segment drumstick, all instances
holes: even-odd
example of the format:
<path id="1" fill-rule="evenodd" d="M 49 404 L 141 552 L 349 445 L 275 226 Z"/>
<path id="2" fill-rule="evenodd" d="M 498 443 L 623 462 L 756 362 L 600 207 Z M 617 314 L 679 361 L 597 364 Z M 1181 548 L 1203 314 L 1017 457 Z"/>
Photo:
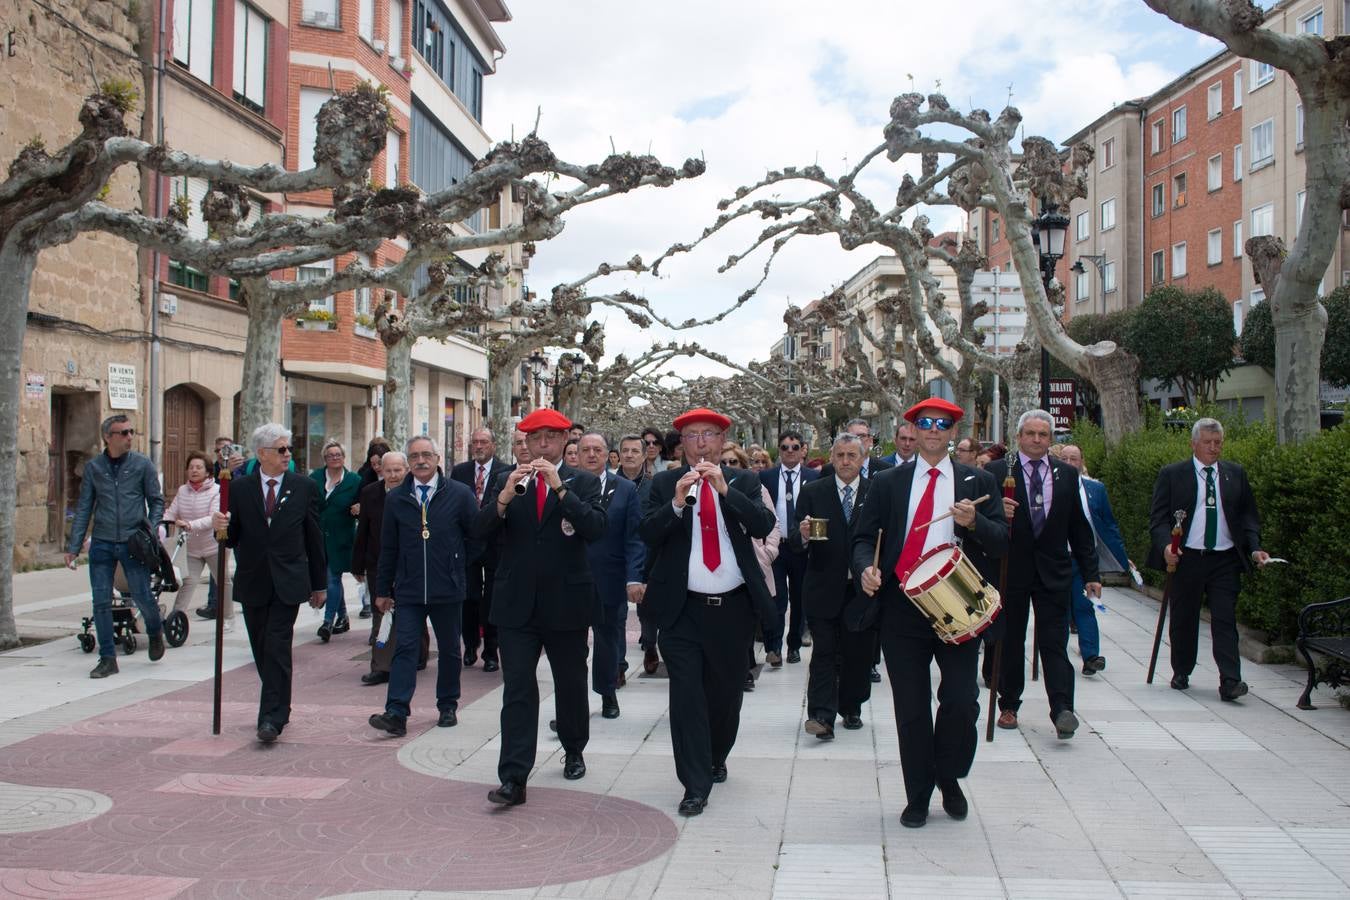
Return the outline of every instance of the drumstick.
<path id="1" fill-rule="evenodd" d="M 877 569 L 879 568 L 879 558 L 881 550 L 884 531 L 883 529 L 878 529 L 874 551 L 874 556 L 872 564 L 872 568 Z"/>
<path id="2" fill-rule="evenodd" d="M 920 525 L 914 526 L 913 531 L 921 530 L 935 523 L 946 519 L 954 515 L 954 511 L 951 510 L 938 516 L 934 517 L 927 522 Z M 977 505 L 986 501 L 991 497 L 987 494 L 971 501 Z"/>

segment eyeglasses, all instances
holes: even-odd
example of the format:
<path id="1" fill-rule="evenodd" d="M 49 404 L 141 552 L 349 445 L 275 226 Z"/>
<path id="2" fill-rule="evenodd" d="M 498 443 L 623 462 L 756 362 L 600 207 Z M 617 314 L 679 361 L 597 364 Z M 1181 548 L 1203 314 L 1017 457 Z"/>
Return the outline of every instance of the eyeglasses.
<path id="1" fill-rule="evenodd" d="M 782 451 L 794 452 L 800 450 L 802 445 L 800 444 L 780 444 L 778 448 Z"/>
<path id="2" fill-rule="evenodd" d="M 294 449 L 289 446 L 282 446 L 280 447 L 268 447 L 258 448 L 261 450 L 269 450 L 278 454 L 279 455 L 290 455 Z"/>
<path id="3" fill-rule="evenodd" d="M 429 451 L 425 452 L 409 453 L 407 457 L 409 461 L 428 460 L 433 460 L 437 454 Z"/>
<path id="4" fill-rule="evenodd" d="M 934 429 L 944 431 L 949 430 L 955 425 L 955 420 L 949 417 L 932 417 L 924 416 L 916 419 L 914 423 L 919 430 L 932 430 Z"/>
<path id="5" fill-rule="evenodd" d="M 682 432 L 682 439 L 686 441 L 708 440 L 712 440 L 719 437 L 724 433 L 721 431 L 701 431 L 699 432 Z"/>
<path id="6" fill-rule="evenodd" d="M 110 432 L 111 435 L 124 436 L 132 436 L 136 433 L 133 427 L 121 430 L 115 430 Z"/>

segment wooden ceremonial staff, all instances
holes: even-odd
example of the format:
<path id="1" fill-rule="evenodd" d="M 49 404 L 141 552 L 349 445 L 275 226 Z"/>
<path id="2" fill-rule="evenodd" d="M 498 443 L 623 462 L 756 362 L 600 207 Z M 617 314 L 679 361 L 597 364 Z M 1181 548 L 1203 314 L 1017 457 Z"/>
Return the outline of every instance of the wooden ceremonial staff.
<path id="1" fill-rule="evenodd" d="M 216 582 L 217 589 L 216 604 L 216 628 L 214 649 L 213 735 L 219 735 L 221 731 L 223 638 L 226 602 L 233 602 L 226 594 L 226 579 L 228 550 L 226 546 L 228 527 L 215 530 L 218 543 Z M 227 463 L 218 476 L 219 488 L 219 511 L 224 514 L 229 513 L 229 491 L 232 475 Z"/>
<path id="2" fill-rule="evenodd" d="M 1146 680 L 1146 684 L 1152 685 L 1170 598 L 1170 590 L 1177 563 L 1167 563 L 1163 592 Z M 1174 556 L 1179 552 L 1182 533 L 1182 524 L 1186 516 L 1185 510 L 1175 510 L 1174 515 L 1174 526 L 1171 532 L 1170 550 Z"/>
<path id="3" fill-rule="evenodd" d="M 992 652 L 993 656 L 991 676 L 989 682 L 989 699 L 986 732 L 986 742 L 993 742 L 996 717 L 996 702 L 1003 641 L 999 638 L 993 642 Z M 1008 519 L 1009 546 L 1001 558 L 999 588 L 1001 601 L 1006 605 L 1006 596 L 1008 575 L 1009 557 L 1011 550 L 1012 520 Z M 1008 500 L 1013 499 L 1016 483 L 1010 468 L 1003 482 L 1003 499 Z M 986 646 L 986 653 L 991 651 Z"/>

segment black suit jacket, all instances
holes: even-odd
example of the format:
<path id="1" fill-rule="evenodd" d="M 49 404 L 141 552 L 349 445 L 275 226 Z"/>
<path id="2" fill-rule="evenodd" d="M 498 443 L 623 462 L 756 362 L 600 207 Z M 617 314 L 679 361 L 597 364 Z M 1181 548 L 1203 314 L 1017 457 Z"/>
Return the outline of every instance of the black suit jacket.
<path id="1" fill-rule="evenodd" d="M 599 479 L 587 472 L 562 464 L 557 468 L 564 486 L 568 489 L 560 500 L 556 491 L 547 491 L 542 521 L 537 517 L 535 479 L 527 479 L 527 493 L 512 498 L 503 517 L 498 517 L 496 499 L 505 483 L 506 471 L 494 480 L 491 495 L 477 514 L 475 536 L 489 542 L 500 540 L 490 616 L 491 624 L 519 629 L 528 625 L 554 630 L 573 630 L 588 627 L 593 620 L 594 584 L 587 553 L 587 544 L 604 536 L 607 516 L 601 506 Z"/>
<path id="2" fill-rule="evenodd" d="M 1183 523 L 1183 547 L 1197 511 L 1198 481 L 1192 457 L 1183 461 L 1169 465 L 1160 470 L 1154 489 L 1150 519 L 1151 546 L 1147 562 L 1150 568 L 1165 569 L 1162 549 L 1169 544 L 1174 510 L 1185 510 L 1187 515 Z M 1261 548 L 1260 522 L 1255 500 L 1243 466 L 1221 459 L 1218 464 L 1218 488 L 1223 515 L 1246 572 L 1253 569 L 1251 553 Z"/>
<path id="3" fill-rule="evenodd" d="M 359 497 L 360 510 L 352 558 L 352 571 L 355 576 L 374 578 L 378 569 L 381 544 L 381 530 L 387 492 L 383 481 L 379 480 L 362 488 Z"/>
<path id="4" fill-rule="evenodd" d="M 687 465 L 657 473 L 651 480 L 640 530 L 648 549 L 648 584 L 644 599 L 660 628 L 670 627 L 679 617 L 687 600 L 689 559 L 696 512 L 694 507 L 685 506 L 678 515 L 672 506 L 675 485 L 688 470 Z M 764 622 L 774 606 L 750 539 L 766 537 L 777 525 L 775 513 L 763 503 L 761 484 L 754 472 L 722 466 L 729 489 L 724 497 L 713 493 L 724 518 L 737 563 L 751 597 L 757 617 Z"/>
<path id="5" fill-rule="evenodd" d="M 883 584 L 875 596 L 878 604 L 897 611 L 906 632 L 931 634 L 933 630 L 929 622 L 903 593 L 894 572 L 903 546 L 915 465 L 911 462 L 877 474 L 871 481 L 866 502 L 855 521 L 852 562 L 855 581 L 860 579 L 863 570 L 872 565 L 878 529 L 884 529 L 879 564 Z M 953 531 L 964 553 L 987 581 L 996 585 L 998 580 L 998 561 L 1008 550 L 1008 531 L 1002 508 L 1001 495 L 992 476 L 986 471 L 952 461 L 955 501 L 989 495 L 988 499 L 977 506 L 976 519 L 971 529 L 956 525 Z M 938 515 L 946 510 L 933 510 Z"/>
<path id="6" fill-rule="evenodd" d="M 491 462 L 486 478 L 482 497 L 478 505 L 480 509 L 494 504 L 496 496 L 500 489 L 500 480 L 504 479 L 515 467 L 494 457 Z M 469 563 L 483 565 L 490 569 L 495 570 L 498 558 L 498 541 L 490 540 L 475 544 L 478 555 L 469 559 Z M 476 461 L 471 459 L 453 467 L 450 472 L 450 478 L 467 486 L 472 492 L 476 475 Z"/>
<path id="7" fill-rule="evenodd" d="M 869 478 L 873 475 L 886 470 L 893 468 L 893 464 L 887 459 L 875 457 L 870 457 L 867 462 L 867 469 L 864 478 Z M 828 479 L 834 475 L 834 469 L 832 463 L 828 462 L 819 470 L 820 479 Z"/>
<path id="8" fill-rule="evenodd" d="M 266 514 L 260 469 L 256 468 L 253 473 L 233 481 L 230 492 L 230 519 L 226 544 L 235 551 L 234 598 L 244 606 L 266 606 L 274 594 L 283 603 L 297 606 L 308 601 L 312 592 L 326 590 L 328 577 L 323 535 L 319 523 L 319 490 L 309 477 L 290 471 L 283 473 L 278 486 L 277 505 L 269 526 Z"/>
<path id="9" fill-rule="evenodd" d="M 854 527 L 869 489 L 871 479 L 859 478 L 855 486 L 854 508 L 851 523 L 846 523 L 835 478 L 831 475 L 812 482 L 804 487 L 795 506 L 796 518 L 788 540 L 798 551 L 808 555 L 803 594 L 805 613 L 809 616 L 838 617 L 854 592 L 850 575 L 852 552 L 851 547 Z M 807 516 L 828 519 L 827 541 L 804 541 L 798 526 Z"/>
<path id="10" fill-rule="evenodd" d="M 996 481 L 995 495 L 1001 502 L 1003 481 L 1010 465 L 1016 482 L 1014 498 L 1018 504 L 1013 520 L 1009 562 L 1008 584 L 1010 589 L 1028 590 L 1037 579 L 1050 591 L 1069 590 L 1073 577 L 1073 561 L 1077 563 L 1085 583 L 1100 580 L 1094 535 L 1083 509 L 1079 491 L 1079 473 L 1075 468 L 1048 455 L 1044 458 L 1050 463 L 1053 481 L 1050 511 L 1039 539 L 1034 536 L 1030 516 L 1030 501 L 1018 453 L 1013 449 L 1004 459 L 993 461 L 985 469 Z"/>

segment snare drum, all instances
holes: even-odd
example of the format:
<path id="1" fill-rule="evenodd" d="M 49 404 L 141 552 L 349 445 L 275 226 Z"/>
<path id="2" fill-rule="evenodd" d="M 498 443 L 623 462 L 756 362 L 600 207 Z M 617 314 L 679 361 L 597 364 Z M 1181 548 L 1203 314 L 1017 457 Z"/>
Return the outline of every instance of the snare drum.
<path id="1" fill-rule="evenodd" d="M 958 546 L 946 542 L 924 553 L 905 576 L 902 587 L 904 592 L 934 628 L 939 638 L 948 643 L 959 644 L 977 637 L 992 623 L 1002 607 L 999 591 L 987 582 Z"/>

